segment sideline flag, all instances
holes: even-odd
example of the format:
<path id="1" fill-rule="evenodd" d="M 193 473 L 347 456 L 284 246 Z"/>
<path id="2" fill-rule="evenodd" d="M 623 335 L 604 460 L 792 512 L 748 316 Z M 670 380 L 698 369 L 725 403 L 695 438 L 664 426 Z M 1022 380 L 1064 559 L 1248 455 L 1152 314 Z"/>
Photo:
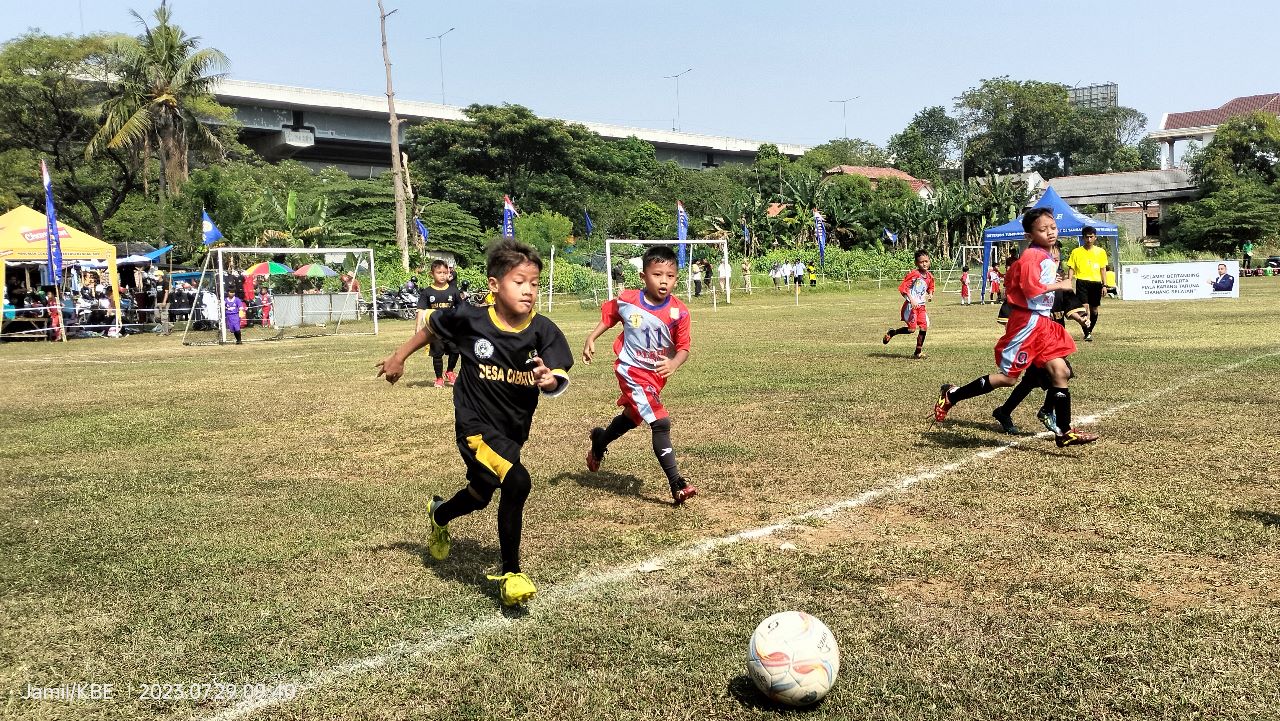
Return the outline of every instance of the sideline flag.
<path id="1" fill-rule="evenodd" d="M 896 246 L 898 242 L 898 235 L 893 233 L 884 227 L 883 234 L 884 239 L 890 241 L 893 246 Z"/>
<path id="2" fill-rule="evenodd" d="M 827 240 L 827 233 L 823 217 L 817 209 L 814 209 L 813 217 L 815 226 L 815 232 L 819 253 L 820 265 L 825 267 L 825 248 Z"/>
<path id="3" fill-rule="evenodd" d="M 514 238 L 514 218 L 519 215 L 509 195 L 504 195 L 503 200 L 504 204 L 502 228 L 502 233 L 504 238 Z"/>
<path id="4" fill-rule="evenodd" d="M 750 240 L 750 234 L 748 226 L 745 220 L 742 227 L 743 236 L 744 240 L 744 254 L 745 256 L 748 252 Z"/>
<path id="5" fill-rule="evenodd" d="M 206 211 L 202 210 L 202 224 L 203 244 L 208 247 L 224 237 L 223 236 Z"/>
<path id="6" fill-rule="evenodd" d="M 59 234 L 51 180 L 46 163 L 42 158 L 41 165 L 46 207 L 47 229 L 46 234 L 48 267 L 47 272 L 50 285 L 61 285 L 62 258 Z"/>
<path id="7" fill-rule="evenodd" d="M 683 241 L 687 239 L 689 219 L 684 207 L 681 201 L 677 201 L 677 236 L 678 240 Z M 682 242 L 678 244 L 678 268 L 684 268 L 687 263 L 687 244 Z"/>
<path id="8" fill-rule="evenodd" d="M 417 230 L 424 244 L 427 243 L 429 236 L 429 230 L 418 217 L 414 217 L 414 222 Z"/>
<path id="9" fill-rule="evenodd" d="M 592 234 L 594 227 L 593 223 L 589 215 L 588 211 L 584 209 L 584 216 L 586 233 L 588 237 Z"/>

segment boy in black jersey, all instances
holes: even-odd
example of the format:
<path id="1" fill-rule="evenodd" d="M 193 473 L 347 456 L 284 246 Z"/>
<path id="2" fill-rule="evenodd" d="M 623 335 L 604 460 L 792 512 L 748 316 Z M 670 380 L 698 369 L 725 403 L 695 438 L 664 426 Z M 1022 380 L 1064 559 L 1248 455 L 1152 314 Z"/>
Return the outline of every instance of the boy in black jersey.
<path id="1" fill-rule="evenodd" d="M 431 269 L 432 283 L 419 289 L 419 328 L 425 325 L 426 319 L 432 311 L 449 309 L 457 305 L 460 295 L 458 289 L 453 285 L 451 268 L 444 260 L 437 259 L 432 262 Z M 435 374 L 434 388 L 441 388 L 455 385 L 457 378 L 456 369 L 459 358 L 459 352 L 452 342 L 437 337 L 430 342 L 429 350 Z M 448 369 L 445 371 L 444 358 L 448 354 Z"/>
<path id="2" fill-rule="evenodd" d="M 535 249 L 513 239 L 500 239 L 490 247 L 487 257 L 488 288 L 494 303 L 480 308 L 467 303 L 429 314 L 426 325 L 377 366 L 389 382 L 394 383 L 403 375 L 405 359 L 437 338 L 453 342 L 463 359 L 454 395 L 457 444 L 466 466 L 468 484 L 447 501 L 436 495 L 429 505 L 430 538 L 427 549 L 436 560 L 446 559 L 451 544 L 447 526 L 452 520 L 486 507 L 497 490 L 502 490 L 498 508 L 498 532 L 502 561 L 502 575 L 488 577 L 498 582 L 502 604 L 509 606 L 526 603 L 537 590 L 520 568 L 519 557 L 523 509 L 531 487 L 530 475 L 520 460 L 520 450 L 528 438 L 532 416 L 541 395 L 557 396 L 568 387 L 567 371 L 574 361 L 568 343 L 557 325 L 533 311 L 542 263 Z"/>

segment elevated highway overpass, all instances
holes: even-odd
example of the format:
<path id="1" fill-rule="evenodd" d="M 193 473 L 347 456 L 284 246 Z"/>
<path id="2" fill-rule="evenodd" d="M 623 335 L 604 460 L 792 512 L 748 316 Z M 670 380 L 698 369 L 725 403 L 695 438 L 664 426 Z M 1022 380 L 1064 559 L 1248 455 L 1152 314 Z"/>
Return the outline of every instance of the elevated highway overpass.
<path id="1" fill-rule="evenodd" d="M 269 159 L 291 158 L 313 167 L 335 165 L 355 177 L 374 177 L 389 168 L 390 140 L 385 96 L 359 94 L 224 78 L 216 87 L 215 94 L 219 102 L 232 108 L 242 126 L 241 139 Z M 572 120 L 609 139 L 622 139 L 633 135 L 654 145 L 658 161 L 674 160 L 684 168 L 714 167 L 724 163 L 751 163 L 763 141 Z M 397 116 L 409 123 L 426 119 L 465 120 L 461 107 L 396 98 Z M 780 153 L 796 158 L 808 150 L 809 146 L 777 143 Z M 402 123 L 401 140 L 406 129 Z"/>

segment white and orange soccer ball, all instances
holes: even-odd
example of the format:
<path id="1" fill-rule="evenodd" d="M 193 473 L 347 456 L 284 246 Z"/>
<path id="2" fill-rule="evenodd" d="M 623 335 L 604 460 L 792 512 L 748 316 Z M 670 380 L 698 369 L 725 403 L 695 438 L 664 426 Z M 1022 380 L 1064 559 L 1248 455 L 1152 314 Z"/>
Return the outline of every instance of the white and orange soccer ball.
<path id="1" fill-rule="evenodd" d="M 757 627 L 750 640 L 747 659 L 747 672 L 758 689 L 772 700 L 792 706 L 808 706 L 821 700 L 831 688 L 839 672 L 840 656 L 838 646 L 833 634 L 821 620 L 802 612 L 786 611 L 769 616 Z"/>

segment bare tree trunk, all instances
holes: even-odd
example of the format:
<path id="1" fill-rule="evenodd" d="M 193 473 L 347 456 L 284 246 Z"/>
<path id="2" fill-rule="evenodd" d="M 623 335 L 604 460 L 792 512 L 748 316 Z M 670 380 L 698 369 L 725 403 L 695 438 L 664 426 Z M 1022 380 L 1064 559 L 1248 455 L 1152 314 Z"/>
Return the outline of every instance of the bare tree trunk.
<path id="1" fill-rule="evenodd" d="M 377 0 L 380 13 L 381 43 L 387 82 L 387 92 L 391 146 L 393 183 L 394 187 L 396 216 L 395 221 L 397 245 L 400 251 L 403 269 L 408 272 L 410 266 L 406 217 L 406 202 L 404 180 L 398 134 L 400 122 L 395 111 L 390 59 L 386 36 L 386 18 L 396 10 L 389 13 L 385 11 L 382 0 Z"/>

